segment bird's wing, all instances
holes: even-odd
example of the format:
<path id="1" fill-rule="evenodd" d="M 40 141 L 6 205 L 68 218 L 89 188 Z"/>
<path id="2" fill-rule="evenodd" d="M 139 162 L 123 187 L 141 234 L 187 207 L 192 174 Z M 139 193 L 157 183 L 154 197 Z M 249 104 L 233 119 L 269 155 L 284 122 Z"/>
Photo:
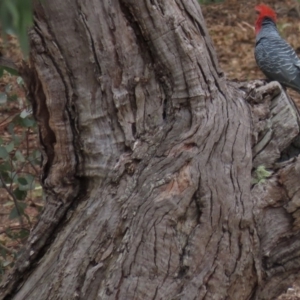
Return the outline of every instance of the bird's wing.
<path id="1" fill-rule="evenodd" d="M 298 59 L 295 63 L 295 65 L 300 71 L 300 62 L 299 57 Z"/>
<path id="2" fill-rule="evenodd" d="M 268 54 L 273 65 L 271 72 L 273 72 L 276 74 L 281 75 L 289 82 L 293 81 L 299 74 L 300 65 L 300 61 L 298 57 L 292 47 L 281 38 L 273 38 L 275 39 L 270 38 L 269 41 Z"/>

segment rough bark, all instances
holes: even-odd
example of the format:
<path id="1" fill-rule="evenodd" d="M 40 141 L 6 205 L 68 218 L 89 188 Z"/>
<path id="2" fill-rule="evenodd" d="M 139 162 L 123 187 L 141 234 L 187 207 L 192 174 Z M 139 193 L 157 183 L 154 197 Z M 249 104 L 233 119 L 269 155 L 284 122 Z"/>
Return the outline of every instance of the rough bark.
<path id="1" fill-rule="evenodd" d="M 46 198 L 46 207 L 12 273 L 1 285 L 1 299 L 272 299 L 297 277 L 299 261 L 298 222 L 299 191 L 297 185 L 299 175 L 297 141 L 299 130 L 299 115 L 293 103 L 275 83 L 263 87 L 229 84 L 221 71 L 197 0 L 168 1 L 158 0 L 65 1 L 51 0 L 35 5 L 35 25 L 31 32 L 31 64 L 25 75 L 40 131 L 40 139 L 43 152 L 43 182 Z M 260 178 L 255 172 L 262 164 L 272 172 L 265 178 Z"/>

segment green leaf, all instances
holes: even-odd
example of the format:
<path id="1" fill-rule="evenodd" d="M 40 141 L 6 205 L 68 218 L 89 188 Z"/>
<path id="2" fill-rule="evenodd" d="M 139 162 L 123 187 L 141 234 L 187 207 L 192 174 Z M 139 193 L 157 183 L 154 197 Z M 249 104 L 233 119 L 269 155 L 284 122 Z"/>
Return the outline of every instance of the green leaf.
<path id="1" fill-rule="evenodd" d="M 18 150 L 15 152 L 15 158 L 20 162 L 25 162 L 25 158 L 22 153 Z"/>
<path id="2" fill-rule="evenodd" d="M 34 150 L 30 155 L 28 159 L 32 162 L 31 163 L 35 164 L 36 165 L 40 165 L 41 161 L 41 152 L 38 150 Z"/>
<path id="3" fill-rule="evenodd" d="M 5 260 L 7 252 L 6 251 L 4 248 L 0 247 L 0 254 Z M 1 241 L 0 244 L 2 244 L 3 246 L 3 244 Z M 4 265 L 5 261 L 4 263 L 3 261 L 3 267 Z"/>
<path id="4" fill-rule="evenodd" d="M 5 93 L 7 93 L 11 92 L 12 88 L 12 85 L 11 84 L 7 84 L 5 87 Z"/>
<path id="5" fill-rule="evenodd" d="M 14 142 L 13 141 L 11 142 L 7 145 L 6 144 L 5 148 L 9 154 L 14 148 Z"/>
<path id="6" fill-rule="evenodd" d="M 13 27 L 17 27 L 18 22 L 19 18 L 19 14 L 15 4 L 10 1 L 6 1 L 6 6 L 8 13 L 10 13 L 12 17 Z"/>
<path id="7" fill-rule="evenodd" d="M 19 177 L 18 179 L 18 183 L 22 185 L 27 185 L 28 184 L 27 180 L 23 177 Z"/>
<path id="8" fill-rule="evenodd" d="M 0 180 L 0 186 L 3 187 L 3 184 L 10 184 L 11 182 L 11 180 L 9 176 L 10 170 L 9 172 L 10 164 L 8 161 L 6 161 L 0 164 L 0 173 L 2 177 L 2 180 Z"/>
<path id="9" fill-rule="evenodd" d="M 32 3 L 32 0 L 23 0 L 17 2 L 18 6 L 19 9 L 22 13 L 20 17 L 19 24 L 18 29 L 17 27 L 21 47 L 24 53 L 28 53 L 29 47 L 27 32 L 28 28 L 33 25 Z"/>
<path id="10" fill-rule="evenodd" d="M 7 260 L 6 260 L 3 262 L 3 266 L 6 267 L 7 267 L 12 264 L 12 262 Z"/>
<path id="11" fill-rule="evenodd" d="M 29 230 L 23 228 L 23 229 L 20 230 L 17 235 L 19 237 L 17 238 L 23 239 L 28 237 L 30 232 Z"/>
<path id="12" fill-rule="evenodd" d="M 10 207 L 14 205 L 14 202 L 12 201 L 8 201 L 4 204 L 2 205 L 5 207 Z"/>
<path id="13" fill-rule="evenodd" d="M 26 191 L 34 189 L 35 186 L 34 181 L 34 176 L 33 176 L 30 174 L 25 174 L 27 175 L 23 175 L 23 177 L 18 177 L 17 181 L 18 185 L 18 188 L 22 191 Z"/>
<path id="14" fill-rule="evenodd" d="M 11 171 L 11 164 L 8 162 L 6 161 L 0 164 L 0 172 L 4 172 Z"/>
<path id="15" fill-rule="evenodd" d="M 1 67 L 2 69 L 6 71 L 10 74 L 15 76 L 19 75 L 18 71 L 14 69 L 7 67 Z M 3 72 L 1 76 L 0 74 L 0 78 L 3 74 Z"/>
<path id="16" fill-rule="evenodd" d="M 17 147 L 18 147 L 21 141 L 21 138 L 20 137 L 16 135 L 12 135 L 12 138 L 16 148 Z"/>
<path id="17" fill-rule="evenodd" d="M 17 207 L 13 207 L 13 208 L 10 213 L 9 215 L 9 219 L 11 220 L 17 218 L 19 218 L 20 217 L 17 209 L 15 208 Z"/>
<path id="18" fill-rule="evenodd" d="M 20 126 L 25 127 L 27 128 L 32 127 L 35 125 L 35 120 L 31 119 L 33 118 L 27 117 L 23 119 L 20 119 L 20 123 L 19 121 Z"/>
<path id="19" fill-rule="evenodd" d="M 10 179 L 14 179 L 15 182 L 17 182 L 17 178 L 18 178 L 16 170 L 15 172 L 15 167 L 14 169 L 13 167 L 11 172 L 7 172 Z"/>
<path id="20" fill-rule="evenodd" d="M 13 219 L 18 218 L 20 217 L 18 213 L 18 211 L 19 209 L 20 214 L 23 215 L 24 215 L 24 211 L 27 206 L 27 204 L 23 202 L 19 202 L 19 200 L 17 203 L 18 209 L 15 207 L 12 209 L 9 215 L 9 219 Z"/>
<path id="21" fill-rule="evenodd" d="M 1 146 L 0 147 L 0 158 L 5 159 L 9 156 L 9 155 L 5 147 Z"/>
<path id="22" fill-rule="evenodd" d="M 13 192 L 13 193 L 17 199 L 21 201 L 24 200 L 25 200 L 25 199 L 27 195 L 27 191 L 22 191 L 18 188 L 16 188 Z"/>
<path id="23" fill-rule="evenodd" d="M 31 115 L 32 113 L 30 110 L 26 109 L 25 109 L 21 112 L 20 117 L 23 119 Z"/>
<path id="24" fill-rule="evenodd" d="M 12 135 L 14 134 L 14 128 L 15 126 L 13 122 L 11 122 L 8 126 L 7 128 L 9 133 Z"/>
<path id="25" fill-rule="evenodd" d="M 17 82 L 19 86 L 23 86 L 24 84 L 23 78 L 19 76 L 18 78 L 17 76 Z"/>
<path id="26" fill-rule="evenodd" d="M 7 94 L 2 92 L 0 94 L 0 105 L 2 105 L 6 103 L 7 101 Z"/>
<path id="27" fill-rule="evenodd" d="M 261 166 L 258 166 L 254 173 L 254 177 L 252 179 L 252 184 L 260 184 L 265 182 L 267 178 L 268 178 L 272 175 L 272 171 L 268 171 L 264 165 L 259 165 Z"/>
<path id="28" fill-rule="evenodd" d="M 9 103 L 10 102 L 14 102 L 18 100 L 18 96 L 15 94 L 11 95 L 9 95 L 8 98 Z"/>

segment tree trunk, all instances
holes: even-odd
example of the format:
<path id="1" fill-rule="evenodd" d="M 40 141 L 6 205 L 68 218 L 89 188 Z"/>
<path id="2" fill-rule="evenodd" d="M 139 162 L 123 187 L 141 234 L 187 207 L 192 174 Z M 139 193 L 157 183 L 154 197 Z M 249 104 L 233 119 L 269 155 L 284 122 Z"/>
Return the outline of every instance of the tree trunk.
<path id="1" fill-rule="evenodd" d="M 45 209 L 13 271 L 1 285 L 1 299 L 138 299 L 240 299 L 273 299 L 298 277 L 300 260 L 299 221 L 300 192 L 298 186 L 300 177 L 298 153 L 299 115 L 293 103 L 276 82 L 257 88 L 257 83 L 239 85 L 228 82 L 221 71 L 197 0 L 157 0 L 65 1 L 51 0 L 35 4 L 35 26 L 30 32 L 31 45 L 30 68 L 23 71 L 39 126 L 43 160 L 42 180 L 46 199 Z"/>

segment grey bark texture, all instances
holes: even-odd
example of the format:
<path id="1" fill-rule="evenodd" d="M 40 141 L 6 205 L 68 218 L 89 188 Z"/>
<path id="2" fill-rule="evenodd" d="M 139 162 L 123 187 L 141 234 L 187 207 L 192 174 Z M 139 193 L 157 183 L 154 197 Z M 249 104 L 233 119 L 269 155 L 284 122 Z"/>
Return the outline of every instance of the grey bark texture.
<path id="1" fill-rule="evenodd" d="M 221 71 L 197 0 L 157 0 L 65 1 L 51 0 L 35 4 L 34 26 L 30 33 L 31 46 L 30 67 L 24 67 L 24 75 L 40 130 L 40 142 L 43 154 L 43 169 L 42 180 L 46 197 L 46 206 L 11 274 L 1 283 L 1 299 L 29 300 L 44 299 L 187 299 L 273 299 L 298 277 L 300 242 L 299 238 L 300 172 L 298 155 L 299 113 L 291 100 L 276 82 L 265 85 L 260 82 L 241 84 L 227 82 Z"/>

